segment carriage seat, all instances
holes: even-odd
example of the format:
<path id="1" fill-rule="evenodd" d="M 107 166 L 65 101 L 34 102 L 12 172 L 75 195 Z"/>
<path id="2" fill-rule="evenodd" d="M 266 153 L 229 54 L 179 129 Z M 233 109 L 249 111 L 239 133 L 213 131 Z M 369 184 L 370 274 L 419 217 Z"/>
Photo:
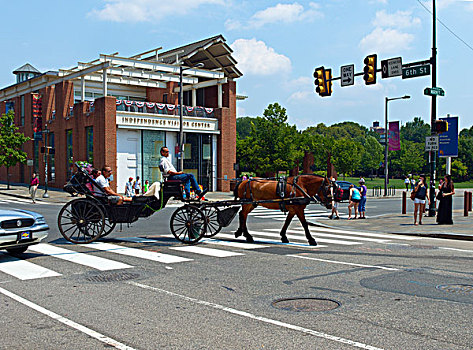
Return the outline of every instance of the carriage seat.
<path id="1" fill-rule="evenodd" d="M 168 196 L 173 197 L 181 198 L 183 195 L 183 187 L 184 183 L 180 180 L 176 179 L 169 179 L 169 175 L 165 175 L 163 167 L 160 164 L 159 167 L 163 177 L 163 190 Z"/>

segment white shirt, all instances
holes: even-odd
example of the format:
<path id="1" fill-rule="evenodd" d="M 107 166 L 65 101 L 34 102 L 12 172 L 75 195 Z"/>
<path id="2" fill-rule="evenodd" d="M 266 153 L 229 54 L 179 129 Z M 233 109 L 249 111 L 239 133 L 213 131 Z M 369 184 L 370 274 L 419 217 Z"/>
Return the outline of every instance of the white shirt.
<path id="1" fill-rule="evenodd" d="M 109 181 L 103 175 L 99 175 L 95 180 L 95 181 L 102 189 L 106 187 L 110 187 Z M 103 191 L 101 191 L 94 186 L 94 195 L 97 196 L 104 196 Z"/>
<path id="2" fill-rule="evenodd" d="M 160 161 L 160 163 L 159 165 L 163 170 L 164 175 L 167 175 L 169 171 L 173 172 L 177 172 L 175 168 L 172 164 L 168 158 L 163 156 Z"/>

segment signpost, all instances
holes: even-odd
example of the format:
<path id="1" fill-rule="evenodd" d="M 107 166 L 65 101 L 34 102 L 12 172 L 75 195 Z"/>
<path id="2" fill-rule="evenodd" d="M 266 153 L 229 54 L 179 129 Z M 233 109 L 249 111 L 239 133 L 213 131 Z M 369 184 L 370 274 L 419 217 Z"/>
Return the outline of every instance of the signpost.
<path id="1" fill-rule="evenodd" d="M 433 95 L 441 96 L 445 96 L 445 92 L 442 88 L 438 87 L 428 88 L 428 87 L 424 89 L 424 95 L 435 96 Z"/>
<path id="2" fill-rule="evenodd" d="M 341 66 L 341 85 L 342 87 L 352 85 L 354 85 L 354 64 L 349 65 Z"/>
<path id="3" fill-rule="evenodd" d="M 404 79 L 417 77 L 422 76 L 430 75 L 430 64 L 427 64 L 423 65 L 408 67 L 402 67 L 402 78 Z"/>
<path id="4" fill-rule="evenodd" d="M 400 57 L 396 57 L 398 58 L 394 58 L 381 61 L 381 65 L 382 79 L 397 76 L 401 76 L 402 74 L 402 58 Z"/>
<path id="5" fill-rule="evenodd" d="M 439 139 L 438 135 L 434 135 L 432 136 L 428 136 L 426 137 L 425 146 L 425 151 L 438 151 L 439 149 Z"/>

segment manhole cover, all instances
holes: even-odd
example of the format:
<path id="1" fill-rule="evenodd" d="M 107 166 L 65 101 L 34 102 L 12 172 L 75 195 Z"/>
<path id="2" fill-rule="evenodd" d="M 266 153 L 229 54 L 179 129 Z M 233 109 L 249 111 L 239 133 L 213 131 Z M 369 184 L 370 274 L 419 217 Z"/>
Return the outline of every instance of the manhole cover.
<path id="1" fill-rule="evenodd" d="M 138 278 L 140 275 L 136 273 L 122 272 L 114 272 L 110 273 L 104 273 L 96 275 L 86 277 L 86 280 L 92 282 L 111 282 L 124 281 Z"/>
<path id="2" fill-rule="evenodd" d="M 327 311 L 335 309 L 339 307 L 341 304 L 333 300 L 318 298 L 289 298 L 287 299 L 280 299 L 272 302 L 272 306 L 276 307 L 276 308 L 288 311 L 308 312 L 319 311 Z"/>
<path id="3" fill-rule="evenodd" d="M 467 295 L 468 294 L 473 295 L 473 285 L 459 284 L 449 284 L 447 285 L 440 285 L 436 287 L 438 289 L 443 291 L 448 292 Z"/>

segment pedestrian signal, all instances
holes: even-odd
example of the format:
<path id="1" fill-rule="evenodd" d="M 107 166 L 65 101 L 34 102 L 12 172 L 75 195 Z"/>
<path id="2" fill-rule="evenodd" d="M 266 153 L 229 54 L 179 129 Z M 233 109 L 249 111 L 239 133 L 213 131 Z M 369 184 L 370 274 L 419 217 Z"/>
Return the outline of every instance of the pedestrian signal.
<path id="1" fill-rule="evenodd" d="M 435 131 L 438 133 L 443 133 L 448 131 L 448 122 L 444 120 L 436 120 L 435 123 Z"/>
<path id="2" fill-rule="evenodd" d="M 368 55 L 364 60 L 365 67 L 364 68 L 364 74 L 363 79 L 365 80 L 365 84 L 367 85 L 376 84 L 377 54 L 371 54 L 373 55 Z"/>

